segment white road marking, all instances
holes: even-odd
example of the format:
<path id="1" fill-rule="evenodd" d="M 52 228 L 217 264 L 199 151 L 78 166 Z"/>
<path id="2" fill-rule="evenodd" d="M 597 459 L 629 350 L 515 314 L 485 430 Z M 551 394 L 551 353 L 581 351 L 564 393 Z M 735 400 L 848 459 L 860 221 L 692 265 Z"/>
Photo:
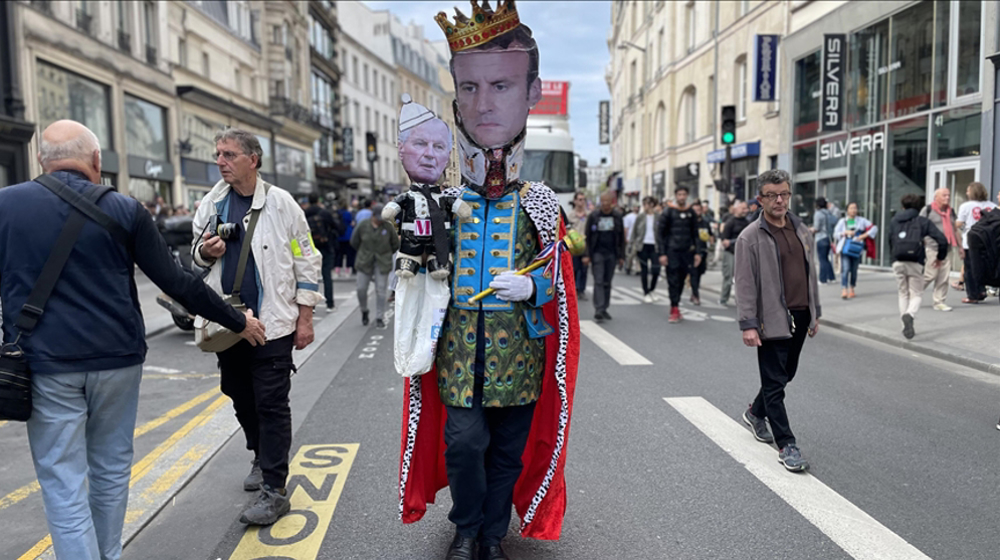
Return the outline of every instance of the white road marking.
<path id="1" fill-rule="evenodd" d="M 652 363 L 616 337 L 612 335 L 592 321 L 584 320 L 580 322 L 580 331 L 606 353 L 621 365 L 652 365 Z"/>
<path id="2" fill-rule="evenodd" d="M 701 397 L 663 398 L 669 404 L 762 482 L 856 560 L 931 560 L 926 555 L 839 494 L 811 475 L 789 473 L 776 461 L 776 451 L 755 441 L 746 429 Z"/>
<path id="3" fill-rule="evenodd" d="M 150 372 L 166 374 L 176 374 L 181 373 L 181 370 L 176 369 L 157 366 L 144 364 L 143 367 L 143 372 Z"/>

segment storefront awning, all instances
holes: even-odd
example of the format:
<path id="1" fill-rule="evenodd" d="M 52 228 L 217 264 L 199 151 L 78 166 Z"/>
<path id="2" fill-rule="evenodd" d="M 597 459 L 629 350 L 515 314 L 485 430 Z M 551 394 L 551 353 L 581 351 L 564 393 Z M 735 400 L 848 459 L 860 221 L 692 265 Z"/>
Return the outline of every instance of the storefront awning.
<path id="1" fill-rule="evenodd" d="M 252 111 L 195 86 L 177 86 L 177 95 L 182 99 L 203 107 L 220 113 L 265 130 L 275 131 L 281 128 L 281 124 L 265 115 Z"/>
<path id="2" fill-rule="evenodd" d="M 758 156 L 760 151 L 760 141 L 755 142 L 736 144 L 731 147 L 731 157 L 733 160 L 754 156 Z M 707 163 L 720 163 L 725 161 L 726 150 L 724 148 L 710 152 L 706 159 Z"/>

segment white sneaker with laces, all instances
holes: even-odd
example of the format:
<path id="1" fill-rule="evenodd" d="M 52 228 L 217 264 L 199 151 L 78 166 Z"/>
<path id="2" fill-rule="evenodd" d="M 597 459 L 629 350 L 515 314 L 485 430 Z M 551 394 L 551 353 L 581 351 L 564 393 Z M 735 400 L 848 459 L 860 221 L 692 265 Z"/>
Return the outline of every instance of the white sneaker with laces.
<path id="1" fill-rule="evenodd" d="M 933 307 L 934 310 L 939 311 L 947 312 L 953 310 L 953 308 L 945 304 L 935 304 Z"/>
<path id="2" fill-rule="evenodd" d="M 643 296 L 643 299 L 644 303 L 650 304 L 654 303 L 654 300 L 652 295 L 648 293 Z"/>

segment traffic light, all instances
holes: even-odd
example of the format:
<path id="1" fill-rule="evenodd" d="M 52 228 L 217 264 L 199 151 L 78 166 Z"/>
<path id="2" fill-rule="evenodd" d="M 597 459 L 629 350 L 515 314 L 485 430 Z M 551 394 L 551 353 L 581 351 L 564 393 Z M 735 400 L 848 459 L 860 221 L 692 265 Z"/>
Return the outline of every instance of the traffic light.
<path id="1" fill-rule="evenodd" d="M 377 150 L 377 137 L 376 133 L 372 132 L 366 132 L 367 157 L 368 161 L 373 162 L 378 159 Z"/>
<path id="2" fill-rule="evenodd" d="M 736 143 L 736 106 L 732 105 L 728 105 L 721 108 L 721 141 L 723 145 L 731 145 Z"/>

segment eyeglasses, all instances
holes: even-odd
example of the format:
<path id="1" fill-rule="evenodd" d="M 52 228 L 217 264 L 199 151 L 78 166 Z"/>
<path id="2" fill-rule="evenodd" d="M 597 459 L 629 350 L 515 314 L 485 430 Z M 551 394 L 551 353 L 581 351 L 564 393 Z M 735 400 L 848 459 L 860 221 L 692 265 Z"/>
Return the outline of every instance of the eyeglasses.
<path id="1" fill-rule="evenodd" d="M 773 201 L 779 198 L 779 197 L 784 200 L 790 200 L 791 192 L 786 191 L 781 193 L 774 193 L 760 194 L 760 197 L 769 201 Z"/>
<path id="2" fill-rule="evenodd" d="M 214 159 L 217 160 L 221 155 L 225 160 L 230 162 L 234 160 L 241 155 L 245 154 L 228 151 L 218 152 L 218 151 L 213 154 Z"/>

